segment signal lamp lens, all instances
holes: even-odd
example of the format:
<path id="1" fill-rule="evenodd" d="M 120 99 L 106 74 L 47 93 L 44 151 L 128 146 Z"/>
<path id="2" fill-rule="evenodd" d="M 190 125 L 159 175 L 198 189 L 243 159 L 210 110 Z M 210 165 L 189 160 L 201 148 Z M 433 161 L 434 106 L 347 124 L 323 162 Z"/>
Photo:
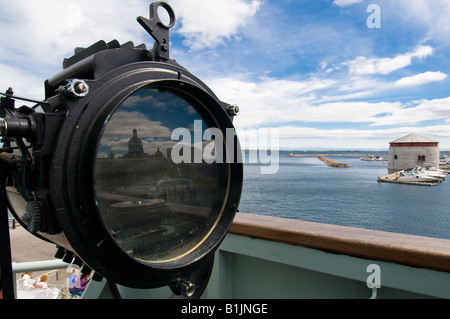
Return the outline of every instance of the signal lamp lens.
<path id="1" fill-rule="evenodd" d="M 148 262 L 157 263 L 168 261 L 181 257 L 196 249 L 212 231 L 221 216 L 227 192 L 228 174 L 221 173 L 220 163 L 208 163 L 194 160 L 194 154 L 202 150 L 204 141 L 195 141 L 195 136 L 208 136 L 204 133 L 209 127 L 198 111 L 202 106 L 189 101 L 174 93 L 149 87 L 145 87 L 136 91 L 123 101 L 107 121 L 98 148 L 95 166 L 95 189 L 99 212 L 106 227 L 120 248 L 134 258 Z M 190 131 L 189 140 L 172 141 L 172 133 L 178 128 Z M 175 164 L 172 158 L 190 150 L 192 155 L 184 158 L 188 161 Z M 176 145 L 184 142 L 182 149 L 172 154 Z"/>

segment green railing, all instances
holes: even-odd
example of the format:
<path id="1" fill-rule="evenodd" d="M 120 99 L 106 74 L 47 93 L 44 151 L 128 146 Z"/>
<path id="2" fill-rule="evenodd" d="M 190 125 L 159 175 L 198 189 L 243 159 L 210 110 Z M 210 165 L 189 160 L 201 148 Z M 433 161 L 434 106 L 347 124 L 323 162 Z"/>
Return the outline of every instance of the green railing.
<path id="1" fill-rule="evenodd" d="M 236 218 L 231 229 L 216 254 L 214 268 L 206 291 L 202 297 L 206 299 L 246 299 L 265 298 L 269 299 L 330 298 L 450 298 L 450 240 L 445 240 L 321 224 L 239 213 Z M 145 290 L 132 289 L 118 286 L 122 298 L 165 298 L 171 294 L 168 288 Z M 112 297 L 108 284 L 104 280 L 100 282 L 91 281 L 83 297 L 88 299 L 107 298 Z"/>

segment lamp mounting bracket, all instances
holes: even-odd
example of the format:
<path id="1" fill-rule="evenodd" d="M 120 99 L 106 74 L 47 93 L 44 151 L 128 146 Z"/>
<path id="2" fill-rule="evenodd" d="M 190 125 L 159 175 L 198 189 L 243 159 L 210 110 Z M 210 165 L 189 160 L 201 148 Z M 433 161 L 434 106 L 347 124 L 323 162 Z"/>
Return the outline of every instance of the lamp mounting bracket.
<path id="1" fill-rule="evenodd" d="M 141 16 L 136 19 L 141 25 L 156 41 L 153 48 L 153 51 L 156 59 L 163 60 L 169 60 L 169 29 L 173 27 L 175 23 L 176 18 L 174 12 L 170 6 L 166 2 L 161 1 L 150 4 L 150 19 Z M 160 7 L 166 10 L 169 16 L 169 23 L 167 24 L 161 21 L 160 17 L 158 14 L 158 10 Z"/>

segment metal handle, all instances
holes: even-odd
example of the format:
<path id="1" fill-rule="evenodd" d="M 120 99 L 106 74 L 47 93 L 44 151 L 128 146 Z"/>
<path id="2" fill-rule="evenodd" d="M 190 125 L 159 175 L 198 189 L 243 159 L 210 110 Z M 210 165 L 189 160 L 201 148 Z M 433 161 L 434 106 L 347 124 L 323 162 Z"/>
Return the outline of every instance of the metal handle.
<path id="1" fill-rule="evenodd" d="M 167 60 L 169 59 L 169 29 L 174 26 L 176 20 L 174 11 L 166 2 L 161 1 L 150 4 L 150 19 L 143 17 L 138 17 L 137 20 L 150 35 L 154 38 L 156 42 L 154 48 L 154 53 L 156 58 Z M 163 23 L 158 15 L 158 8 L 161 7 L 165 9 L 169 15 L 170 21 L 168 25 L 166 25 Z"/>

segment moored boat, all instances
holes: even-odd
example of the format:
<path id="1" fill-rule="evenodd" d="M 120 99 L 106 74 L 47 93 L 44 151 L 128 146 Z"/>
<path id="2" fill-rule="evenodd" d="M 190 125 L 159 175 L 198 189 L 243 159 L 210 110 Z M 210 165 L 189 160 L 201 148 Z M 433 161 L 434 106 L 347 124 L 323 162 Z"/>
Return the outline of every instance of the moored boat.
<path id="1" fill-rule="evenodd" d="M 361 160 L 366 161 L 387 161 L 389 160 L 379 155 L 367 155 L 364 157 L 360 157 Z"/>
<path id="2" fill-rule="evenodd" d="M 443 180 L 446 178 L 447 174 L 446 172 L 442 171 L 426 169 L 418 166 L 411 169 L 405 170 L 407 172 L 412 172 L 419 175 L 429 176 Z"/>
<path id="3" fill-rule="evenodd" d="M 401 171 L 397 180 L 400 182 L 434 182 L 434 183 L 438 182 L 442 182 L 442 180 L 444 179 L 425 174 L 422 174 L 416 171 L 412 170 L 410 171 Z"/>

